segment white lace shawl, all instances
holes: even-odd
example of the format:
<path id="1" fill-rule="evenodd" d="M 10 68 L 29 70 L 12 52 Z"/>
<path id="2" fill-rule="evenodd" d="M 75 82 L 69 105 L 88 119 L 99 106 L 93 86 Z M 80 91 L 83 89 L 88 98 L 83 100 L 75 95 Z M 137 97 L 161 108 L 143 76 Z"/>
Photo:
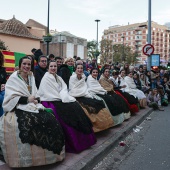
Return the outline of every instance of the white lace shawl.
<path id="1" fill-rule="evenodd" d="M 63 80 L 62 78 L 57 75 L 56 74 L 56 78 L 51 74 L 48 72 L 47 71 L 41 81 L 38 92 L 41 101 L 62 101 L 64 103 L 75 102 L 76 100 L 76 99 L 68 94 L 67 86 Z"/>
<path id="2" fill-rule="evenodd" d="M 4 98 L 3 105 L 4 112 L 8 112 L 13 110 L 15 106 L 19 109 L 26 111 L 29 111 L 38 113 L 39 111 L 37 110 L 45 108 L 40 104 L 35 105 L 34 103 L 22 104 L 18 104 L 20 97 L 28 97 L 31 95 L 36 97 L 40 97 L 37 94 L 37 89 L 35 84 L 35 80 L 33 74 L 29 75 L 29 81 L 31 81 L 30 84 L 32 87 L 32 93 L 30 94 L 29 90 L 28 92 L 28 87 L 25 82 L 18 77 L 18 74 L 16 70 L 9 78 L 6 84 L 5 89 L 5 94 Z"/>
<path id="3" fill-rule="evenodd" d="M 100 84 L 97 79 L 94 79 L 90 74 L 87 79 L 87 83 L 86 81 L 88 89 L 88 91 L 92 94 L 102 94 L 103 95 L 107 93 L 107 92 Z"/>
<path id="4" fill-rule="evenodd" d="M 93 98 L 91 94 L 88 91 L 87 85 L 85 81 L 86 77 L 83 73 L 81 80 L 80 78 L 80 81 L 77 77 L 77 74 L 75 73 L 74 72 L 70 78 L 69 83 L 69 94 L 74 97 L 82 97 Z"/>

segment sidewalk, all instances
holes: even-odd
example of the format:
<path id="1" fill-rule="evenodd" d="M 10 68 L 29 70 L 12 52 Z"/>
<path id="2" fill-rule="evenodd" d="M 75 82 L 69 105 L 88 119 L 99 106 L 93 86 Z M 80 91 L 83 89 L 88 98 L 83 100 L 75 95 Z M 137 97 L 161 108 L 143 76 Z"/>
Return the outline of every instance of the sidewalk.
<path id="1" fill-rule="evenodd" d="M 97 143 L 95 145 L 79 154 L 76 154 L 66 153 L 66 157 L 62 162 L 50 165 L 42 166 L 38 167 L 22 168 L 15 168 L 15 170 L 24 170 L 22 169 L 31 170 L 89 170 L 99 162 L 102 158 L 108 154 L 110 150 L 129 134 L 134 127 L 142 122 L 152 111 L 152 109 L 148 108 L 147 109 L 143 109 L 128 120 L 124 122 L 120 125 L 106 130 L 98 133 L 96 135 L 97 139 Z M 12 168 L 10 168 L 2 161 L 1 160 L 1 155 L 0 157 L 0 170 L 12 170 Z"/>

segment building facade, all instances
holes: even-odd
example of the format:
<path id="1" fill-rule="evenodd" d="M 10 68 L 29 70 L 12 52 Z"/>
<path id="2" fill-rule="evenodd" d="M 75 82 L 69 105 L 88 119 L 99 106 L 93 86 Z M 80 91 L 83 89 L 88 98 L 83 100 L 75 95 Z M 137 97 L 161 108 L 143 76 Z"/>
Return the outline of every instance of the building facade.
<path id="1" fill-rule="evenodd" d="M 126 45 L 131 46 L 132 50 L 137 52 L 138 54 L 138 59 L 139 63 L 145 64 L 147 60 L 147 56 L 144 55 L 142 50 L 144 45 L 148 44 L 147 43 L 148 28 L 147 27 L 148 23 L 146 22 L 142 22 L 144 23 L 128 24 L 130 25 L 120 26 L 118 25 L 109 27 L 108 29 L 104 30 L 104 34 L 101 39 L 105 39 L 112 40 L 113 45 L 114 44 L 122 44 Z M 151 42 L 155 49 L 154 54 L 160 54 L 161 60 L 161 61 L 166 62 L 170 59 L 170 31 L 168 27 L 163 25 L 160 25 L 155 22 L 151 22 L 151 38 L 152 38 Z"/>
<path id="2" fill-rule="evenodd" d="M 12 19 L 6 20 L 0 20 L 0 38 L 4 43 L 5 41 L 5 45 L 8 46 L 9 50 L 12 51 L 17 52 L 21 52 L 27 54 L 31 54 L 31 50 L 33 47 L 36 48 L 40 48 L 40 41 L 43 39 L 38 37 L 37 36 L 30 33 L 29 30 L 26 25 L 21 22 L 14 17 Z"/>
<path id="3" fill-rule="evenodd" d="M 40 23 L 32 19 L 29 19 L 25 25 L 14 17 L 12 19 L 6 20 L 0 19 L 0 38 L 5 44 L 9 49 L 11 51 L 17 52 L 21 52 L 27 54 L 32 54 L 31 51 L 32 48 L 41 49 L 44 55 L 46 55 L 47 51 L 47 46 L 46 42 L 43 41 L 43 36 L 48 34 L 47 33 L 47 27 Z M 61 32 L 55 31 L 57 30 L 50 30 L 50 34 L 52 35 L 52 40 L 49 44 L 49 54 L 51 53 L 55 55 L 56 56 L 60 56 L 64 58 L 69 57 L 77 56 L 81 58 L 82 59 L 86 59 L 87 57 L 87 40 L 83 38 L 78 37 L 70 33 L 65 31 Z"/>
<path id="4" fill-rule="evenodd" d="M 62 32 L 58 32 L 52 35 L 53 36 L 52 40 L 49 44 L 49 52 L 57 56 L 63 57 L 63 58 L 76 56 L 81 58 L 82 59 L 86 59 L 87 57 L 87 40 L 83 38 L 78 37 L 68 32 L 64 31 Z M 44 41 L 43 47 L 42 47 L 44 52 L 46 53 L 46 44 Z"/>

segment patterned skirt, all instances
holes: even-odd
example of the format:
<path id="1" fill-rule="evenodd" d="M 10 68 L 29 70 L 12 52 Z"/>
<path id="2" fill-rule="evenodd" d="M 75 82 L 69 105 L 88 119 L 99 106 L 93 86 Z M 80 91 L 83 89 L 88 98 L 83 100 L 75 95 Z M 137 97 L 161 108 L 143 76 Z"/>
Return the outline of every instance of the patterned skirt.
<path id="1" fill-rule="evenodd" d="M 109 128 L 114 126 L 114 122 L 112 116 L 109 111 L 105 106 L 104 102 L 101 100 L 85 98 L 86 97 L 82 98 L 82 96 L 80 100 L 80 98 L 76 98 L 86 114 L 89 118 L 93 125 L 93 129 L 95 133 L 96 132 L 102 131 Z"/>
<path id="2" fill-rule="evenodd" d="M 39 113 L 35 113 L 27 112 L 21 110 L 17 110 L 14 112 L 9 112 L 0 118 L 0 146 L 2 150 L 4 158 L 7 164 L 11 167 L 25 167 L 45 165 L 54 163 L 63 160 L 65 156 L 64 135 L 62 130 L 59 124 L 55 119 L 53 115 L 44 111 L 40 111 Z"/>
<path id="3" fill-rule="evenodd" d="M 96 143 L 96 138 L 92 129 L 92 124 L 88 117 L 86 115 L 83 110 L 77 102 L 65 103 L 60 102 L 62 101 L 55 101 L 49 102 L 43 101 L 42 103 L 45 107 L 50 108 L 53 110 L 55 117 L 60 123 L 64 132 L 65 136 L 65 141 L 66 151 L 72 153 L 78 153 L 88 148 Z"/>

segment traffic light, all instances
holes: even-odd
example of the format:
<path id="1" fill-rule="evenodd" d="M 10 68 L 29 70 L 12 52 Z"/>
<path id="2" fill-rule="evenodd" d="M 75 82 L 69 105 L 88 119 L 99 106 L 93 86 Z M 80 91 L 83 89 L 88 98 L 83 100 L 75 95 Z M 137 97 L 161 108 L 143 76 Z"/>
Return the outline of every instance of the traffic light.
<path id="1" fill-rule="evenodd" d="M 169 70 L 170 68 L 170 62 L 168 62 L 167 67 Z"/>

